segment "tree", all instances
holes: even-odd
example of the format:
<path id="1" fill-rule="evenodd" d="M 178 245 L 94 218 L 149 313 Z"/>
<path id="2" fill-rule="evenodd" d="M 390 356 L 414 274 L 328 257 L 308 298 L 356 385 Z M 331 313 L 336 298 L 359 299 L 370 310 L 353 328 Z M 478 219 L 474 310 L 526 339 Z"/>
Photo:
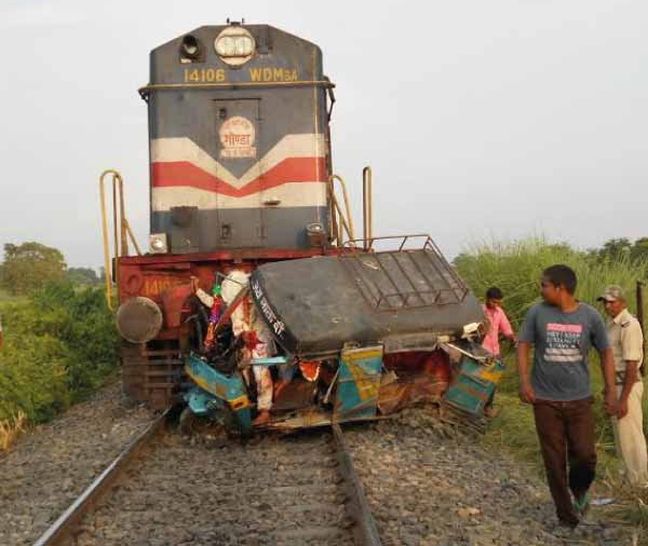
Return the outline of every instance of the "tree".
<path id="1" fill-rule="evenodd" d="M 602 247 L 598 252 L 600 258 L 614 260 L 618 259 L 624 255 L 629 255 L 632 247 L 632 242 L 627 238 L 614 238 L 616 239 L 611 239 L 605 242 Z"/>
<path id="2" fill-rule="evenodd" d="M 643 237 L 636 240 L 630 251 L 631 259 L 636 261 L 641 260 L 648 261 L 648 237 Z"/>
<path id="3" fill-rule="evenodd" d="M 49 282 L 62 280 L 65 276 L 66 266 L 63 255 L 59 250 L 34 242 L 26 242 L 20 245 L 4 244 L 4 262 L 2 268 L 2 276 L 1 280 L 2 286 L 12 294 L 27 294 L 39 289 Z"/>
<path id="4" fill-rule="evenodd" d="M 100 281 L 94 269 L 87 267 L 72 267 L 67 269 L 66 276 L 67 280 L 71 282 L 75 285 L 95 285 Z"/>
<path id="5" fill-rule="evenodd" d="M 588 256 L 597 262 L 616 261 L 627 259 L 634 264 L 643 263 L 648 265 L 648 237 L 642 237 L 633 242 L 627 238 L 616 238 L 606 241 L 600 248 L 588 250 Z"/>

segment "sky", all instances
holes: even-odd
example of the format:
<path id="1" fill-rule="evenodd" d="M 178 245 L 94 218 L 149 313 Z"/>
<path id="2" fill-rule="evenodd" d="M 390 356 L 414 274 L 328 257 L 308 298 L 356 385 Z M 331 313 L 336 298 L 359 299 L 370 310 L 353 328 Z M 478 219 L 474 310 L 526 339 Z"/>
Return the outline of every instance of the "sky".
<path id="1" fill-rule="evenodd" d="M 2 0 L 0 7 L 0 42 L 4 67 L 0 83 L 0 244 L 34 240 L 62 249 L 70 266 L 100 266 L 102 259 L 97 176 L 106 168 L 118 168 L 125 177 L 127 215 L 141 244 L 146 246 L 148 231 L 148 151 L 146 107 L 136 90 L 148 81 L 148 51 L 199 26 L 224 23 L 227 18 L 270 24 L 319 44 L 323 51 L 325 71 L 337 87 L 332 129 L 335 171 L 346 178 L 359 213 L 362 167 L 370 164 L 374 171 L 374 234 L 430 233 L 449 257 L 484 241 L 505 241 L 537 235 L 588 249 L 614 237 L 637 238 L 648 234 L 648 42 L 641 32 L 648 27 L 648 4 L 643 0 L 485 0 L 329 2 L 239 0 L 230 7 L 222 2 L 43 0 Z"/>

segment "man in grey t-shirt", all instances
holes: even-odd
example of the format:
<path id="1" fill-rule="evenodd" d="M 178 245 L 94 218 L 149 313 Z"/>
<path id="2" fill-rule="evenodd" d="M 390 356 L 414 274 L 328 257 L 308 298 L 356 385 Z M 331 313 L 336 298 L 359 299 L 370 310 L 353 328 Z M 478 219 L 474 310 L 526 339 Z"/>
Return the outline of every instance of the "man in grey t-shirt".
<path id="1" fill-rule="evenodd" d="M 531 378 L 531 384 L 537 399 L 556 401 L 582 400 L 591 396 L 591 391 L 588 355 L 593 345 L 599 352 L 609 348 L 606 329 L 602 318 L 594 308 L 581 302 L 572 312 L 564 312 L 559 307 L 543 302 L 532 307 L 526 315 L 520 339 L 533 344 L 535 348 Z"/>
<path id="2" fill-rule="evenodd" d="M 539 439 L 549 486 L 561 525 L 576 527 L 589 504 L 588 491 L 595 475 L 596 457 L 588 356 L 592 346 L 599 352 L 606 386 L 605 402 L 606 410 L 612 415 L 616 410 L 616 394 L 614 386 L 614 363 L 603 319 L 595 309 L 575 299 L 576 276 L 572 269 L 564 265 L 554 265 L 544 270 L 541 283 L 542 302 L 529 309 L 519 334 L 517 355 L 520 378 L 520 396 L 522 401 L 533 405 L 536 428 Z M 529 373 L 529 350 L 534 345 L 533 369 Z M 569 477 L 566 470 L 569 454 Z"/>

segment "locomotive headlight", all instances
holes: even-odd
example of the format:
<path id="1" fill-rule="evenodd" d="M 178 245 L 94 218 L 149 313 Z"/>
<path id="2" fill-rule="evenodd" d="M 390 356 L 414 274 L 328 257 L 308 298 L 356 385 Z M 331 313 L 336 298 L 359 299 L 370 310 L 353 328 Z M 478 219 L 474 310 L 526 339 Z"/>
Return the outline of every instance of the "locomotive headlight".
<path id="1" fill-rule="evenodd" d="M 221 60 L 231 66 L 240 66 L 249 60 L 253 55 L 255 51 L 255 41 L 252 35 L 245 29 L 239 26 L 231 26 L 223 30 L 214 41 L 214 47 Z"/>
<path id="2" fill-rule="evenodd" d="M 197 60 L 200 55 L 201 51 L 201 47 L 200 43 L 195 36 L 191 35 L 187 35 L 183 37 L 181 44 L 181 50 L 182 56 L 190 61 L 193 60 Z"/>
<path id="3" fill-rule="evenodd" d="M 311 247 L 321 247 L 325 245 L 326 241 L 326 233 L 324 227 L 321 223 L 311 223 L 306 225 L 306 233 L 308 242 Z"/>
<path id="4" fill-rule="evenodd" d="M 156 234 L 150 234 L 149 244 L 150 252 L 153 254 L 162 254 L 168 252 L 168 242 L 166 233 L 160 233 Z"/>

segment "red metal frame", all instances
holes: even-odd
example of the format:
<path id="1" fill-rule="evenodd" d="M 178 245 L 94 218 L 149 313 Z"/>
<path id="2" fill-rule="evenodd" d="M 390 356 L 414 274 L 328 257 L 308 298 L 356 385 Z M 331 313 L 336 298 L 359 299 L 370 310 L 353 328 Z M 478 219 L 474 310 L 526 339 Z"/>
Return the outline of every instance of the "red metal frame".
<path id="1" fill-rule="evenodd" d="M 191 277 L 197 277 L 200 287 L 209 292 L 216 279 L 216 272 L 225 273 L 233 269 L 251 271 L 259 265 L 268 262 L 344 253 L 344 248 L 320 248 L 306 249 L 228 249 L 215 252 L 178 255 L 167 254 L 119 257 L 115 265 L 119 282 L 119 303 L 137 296 L 145 296 L 156 302 L 163 309 L 164 321 L 162 329 L 155 339 L 145 344 L 137 345 L 123 342 L 121 353 L 125 391 L 136 400 L 144 402 L 154 408 L 162 409 L 175 402 L 175 389 L 183 370 L 184 356 L 189 350 L 190 327 L 181 320 L 191 312 L 186 306 L 191 290 Z"/>
<path id="2" fill-rule="evenodd" d="M 230 249 L 207 253 L 196 253 L 180 255 L 151 255 L 122 257 L 118 259 L 119 299 L 120 303 L 134 296 L 146 296 L 158 302 L 161 293 L 168 288 L 178 284 L 178 281 L 188 282 L 191 275 L 199 278 L 201 286 L 206 289 L 210 288 L 214 281 L 213 271 L 218 268 L 223 269 L 241 268 L 251 270 L 261 263 L 341 253 L 339 248 L 314 248 L 312 249 Z"/>

